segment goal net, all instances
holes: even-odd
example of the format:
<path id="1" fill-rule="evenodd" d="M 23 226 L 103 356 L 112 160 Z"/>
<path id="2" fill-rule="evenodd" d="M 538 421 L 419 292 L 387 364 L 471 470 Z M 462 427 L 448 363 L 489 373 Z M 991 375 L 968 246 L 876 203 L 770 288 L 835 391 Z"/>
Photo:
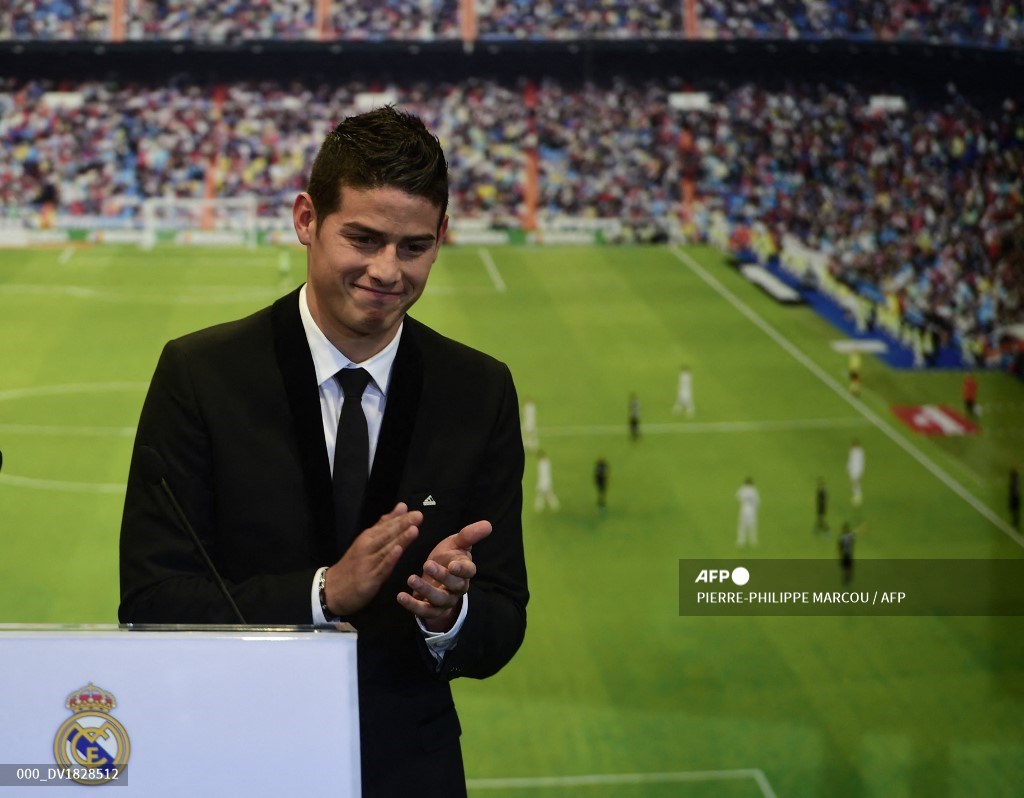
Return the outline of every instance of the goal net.
<path id="1" fill-rule="evenodd" d="M 258 237 L 257 212 L 257 198 L 253 196 L 232 198 L 187 199 L 183 198 L 149 198 L 143 201 L 141 209 L 143 230 L 142 247 L 149 249 L 158 244 L 201 245 L 256 246 Z"/>

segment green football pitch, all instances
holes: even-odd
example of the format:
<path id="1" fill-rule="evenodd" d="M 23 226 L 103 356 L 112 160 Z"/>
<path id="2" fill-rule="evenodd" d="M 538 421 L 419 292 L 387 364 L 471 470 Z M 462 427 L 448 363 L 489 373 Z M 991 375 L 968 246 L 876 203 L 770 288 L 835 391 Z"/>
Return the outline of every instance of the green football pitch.
<path id="1" fill-rule="evenodd" d="M 526 461 L 524 527 L 532 595 L 526 643 L 508 668 L 485 682 L 456 682 L 471 795 L 525 798 L 715 797 L 1018 796 L 1024 794 L 1024 622 L 1017 616 L 681 617 L 679 560 L 736 557 L 737 487 L 752 476 L 762 494 L 758 547 L 747 558 L 836 559 L 836 536 L 813 535 L 815 484 L 824 478 L 830 493 L 829 522 L 865 524 L 857 559 L 1022 559 L 1024 539 L 1006 523 L 1007 472 L 1024 461 L 1024 385 L 1003 374 L 980 374 L 981 433 L 956 437 L 921 437 L 899 423 L 890 407 L 932 404 L 959 408 L 961 373 L 898 372 L 868 356 L 859 400 L 846 392 L 846 358 L 831 347 L 842 336 L 806 308 L 780 306 L 742 279 L 720 254 L 706 248 L 454 247 L 444 249 L 414 315 L 435 328 L 509 362 L 522 399 L 536 401 L 542 449 L 550 456 L 561 510 L 533 511 L 536 457 Z M 297 285 L 305 273 L 301 249 L 155 249 L 110 246 L 6 251 L 0 257 L 0 452 L 0 530 L 0 622 L 116 623 L 118 528 L 135 423 L 161 347 L 168 338 L 258 309 Z M 853 438 L 861 440 L 867 458 L 863 506 L 852 507 L 844 463 Z M 693 370 L 696 411 L 692 418 L 672 412 L 681 365 Z M 610 463 L 608 510 L 599 514 L 591 472 L 598 456 Z M 642 403 L 642 438 L 633 443 L 626 432 L 629 393 Z"/>

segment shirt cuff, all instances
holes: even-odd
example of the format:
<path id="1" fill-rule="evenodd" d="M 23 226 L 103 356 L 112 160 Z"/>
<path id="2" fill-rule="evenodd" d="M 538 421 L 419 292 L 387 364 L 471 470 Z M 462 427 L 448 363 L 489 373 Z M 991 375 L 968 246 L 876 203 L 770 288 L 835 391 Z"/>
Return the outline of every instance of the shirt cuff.
<path id="1" fill-rule="evenodd" d="M 428 649 L 436 661 L 440 664 L 446 652 L 456 646 L 458 634 L 463 625 L 468 612 L 468 593 L 462 596 L 460 612 L 452 628 L 446 632 L 433 632 L 427 629 L 420 618 L 415 618 L 423 636 Z"/>
<path id="2" fill-rule="evenodd" d="M 313 578 L 311 590 L 311 609 L 312 623 L 315 625 L 321 625 L 331 623 L 327 619 L 322 610 L 319 596 L 319 587 L 321 576 L 327 569 L 327 567 L 322 567 L 316 571 Z"/>

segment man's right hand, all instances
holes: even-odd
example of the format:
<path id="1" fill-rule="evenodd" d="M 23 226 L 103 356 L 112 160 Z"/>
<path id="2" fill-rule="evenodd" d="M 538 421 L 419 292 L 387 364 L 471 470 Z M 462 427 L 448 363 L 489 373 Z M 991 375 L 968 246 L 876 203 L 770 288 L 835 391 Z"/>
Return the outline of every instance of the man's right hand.
<path id="1" fill-rule="evenodd" d="M 342 617 L 351 615 L 367 606 L 376 595 L 383 583 L 390 575 L 404 552 L 417 536 L 424 516 L 418 511 L 409 511 L 407 505 L 400 502 L 374 525 L 358 535 L 340 560 L 327 570 L 325 585 L 326 602 L 330 612 Z"/>

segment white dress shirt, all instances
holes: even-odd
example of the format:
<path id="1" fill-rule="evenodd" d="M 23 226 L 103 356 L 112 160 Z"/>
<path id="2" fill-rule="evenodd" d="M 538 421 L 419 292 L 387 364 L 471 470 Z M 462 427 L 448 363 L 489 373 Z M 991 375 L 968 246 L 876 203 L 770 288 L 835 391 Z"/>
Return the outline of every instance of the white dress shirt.
<path id="1" fill-rule="evenodd" d="M 392 341 L 382 350 L 362 363 L 354 363 L 338 350 L 327 338 L 317 325 L 309 310 L 306 297 L 307 288 L 304 284 L 299 293 L 299 312 L 312 357 L 317 380 L 328 460 L 333 472 L 333 465 L 339 419 L 344 397 L 335 375 L 340 369 L 352 367 L 364 368 L 370 375 L 371 379 L 363 393 L 361 403 L 367 424 L 369 444 L 368 474 L 372 467 L 387 400 L 392 368 L 402 334 L 404 324 L 400 326 Z M 439 663 L 445 652 L 454 646 L 468 610 L 468 596 L 464 596 L 456 623 L 449 632 L 437 633 L 427 630 L 418 617 L 417 622 L 425 636 L 428 647 Z M 313 624 L 327 623 L 319 600 L 319 580 L 326 566 L 316 571 L 310 593 Z"/>

